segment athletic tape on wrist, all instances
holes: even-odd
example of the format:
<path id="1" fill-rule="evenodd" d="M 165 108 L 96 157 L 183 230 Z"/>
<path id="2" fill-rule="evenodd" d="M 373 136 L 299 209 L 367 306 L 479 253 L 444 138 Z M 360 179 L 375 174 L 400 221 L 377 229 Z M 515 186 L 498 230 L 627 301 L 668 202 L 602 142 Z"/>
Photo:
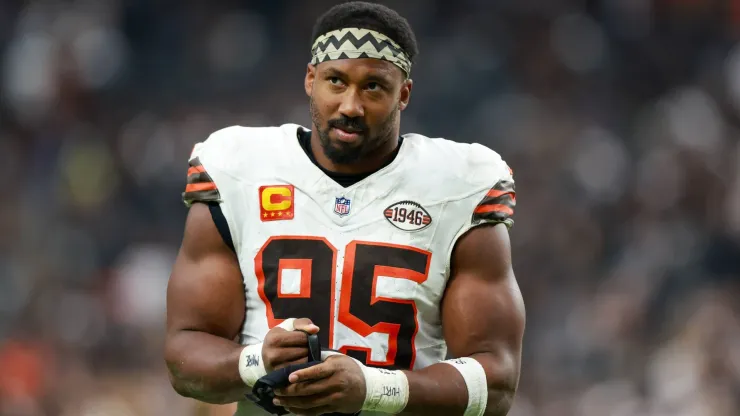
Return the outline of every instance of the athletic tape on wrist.
<path id="1" fill-rule="evenodd" d="M 239 373 L 242 379 L 247 386 L 251 387 L 262 377 L 267 374 L 262 357 L 262 351 L 263 343 L 246 346 L 241 352 L 239 359 Z"/>
<path id="2" fill-rule="evenodd" d="M 409 393 L 408 379 L 402 371 L 396 371 L 367 367 L 361 364 L 360 365 L 365 377 L 366 387 L 366 397 L 362 409 L 364 411 L 374 411 L 392 414 L 400 413 L 407 405 Z"/>
<path id="3" fill-rule="evenodd" d="M 262 355 L 263 342 L 253 345 L 249 345 L 242 349 L 239 359 L 239 373 L 242 380 L 247 386 L 252 387 L 259 379 L 267 374 Z M 288 318 L 276 326 L 288 331 L 294 331 L 294 324 L 295 318 Z"/>
<path id="4" fill-rule="evenodd" d="M 442 361 L 442 362 L 450 365 L 456 368 L 462 376 L 466 384 L 468 392 L 468 404 L 464 416 L 482 416 L 486 409 L 488 397 L 488 390 L 486 374 L 484 368 L 476 359 L 466 357 Z"/>

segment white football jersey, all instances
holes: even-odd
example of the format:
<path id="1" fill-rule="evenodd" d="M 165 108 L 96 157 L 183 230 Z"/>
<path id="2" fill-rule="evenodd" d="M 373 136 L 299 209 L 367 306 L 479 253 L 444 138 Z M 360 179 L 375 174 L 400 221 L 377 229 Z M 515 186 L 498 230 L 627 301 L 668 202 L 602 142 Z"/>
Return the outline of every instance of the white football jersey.
<path id="1" fill-rule="evenodd" d="M 370 366 L 417 370 L 445 359 L 446 351 L 439 306 L 449 277 L 451 253 L 457 239 L 472 227 L 485 223 L 504 223 L 510 227 L 515 200 L 512 172 L 498 154 L 484 146 L 406 134 L 396 158 L 388 165 L 346 189 L 331 179 L 309 159 L 298 141 L 299 125 L 288 124 L 277 127 L 254 128 L 235 126 L 215 132 L 204 142 L 196 145 L 191 156 L 187 188 L 183 196 L 187 204 L 198 201 L 218 201 L 227 222 L 242 271 L 246 298 L 246 318 L 241 332 L 245 344 L 259 343 L 270 329 L 286 318 L 309 317 L 320 329 L 321 345 L 348 354 Z M 239 404 L 239 414 L 265 414 L 247 401 Z"/>

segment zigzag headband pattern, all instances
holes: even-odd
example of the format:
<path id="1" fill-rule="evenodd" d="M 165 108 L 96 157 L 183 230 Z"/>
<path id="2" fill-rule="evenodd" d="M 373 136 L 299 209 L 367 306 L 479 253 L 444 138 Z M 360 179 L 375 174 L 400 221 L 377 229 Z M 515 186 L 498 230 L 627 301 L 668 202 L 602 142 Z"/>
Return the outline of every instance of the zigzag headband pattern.
<path id="1" fill-rule="evenodd" d="M 410 74 L 411 62 L 408 56 L 398 44 L 388 37 L 376 31 L 360 28 L 346 28 L 332 31 L 318 37 L 312 46 L 312 57 L 311 64 L 315 65 L 319 63 L 331 60 L 343 59 L 374 58 L 388 61 L 399 67 L 408 77 Z"/>

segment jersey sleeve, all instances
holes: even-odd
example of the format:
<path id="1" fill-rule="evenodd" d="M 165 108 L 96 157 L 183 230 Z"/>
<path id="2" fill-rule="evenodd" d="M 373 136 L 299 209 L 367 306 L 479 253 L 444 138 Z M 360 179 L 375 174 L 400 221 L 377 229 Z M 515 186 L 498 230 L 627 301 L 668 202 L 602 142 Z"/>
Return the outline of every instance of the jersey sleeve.
<path id="1" fill-rule="evenodd" d="M 212 133 L 206 140 L 195 145 L 189 159 L 185 186 L 181 195 L 183 203 L 188 207 L 196 203 L 204 203 L 208 205 L 215 224 L 224 241 L 232 250 L 236 251 L 240 240 L 240 223 L 241 219 L 238 214 L 242 203 L 239 190 L 243 187 L 238 178 L 243 157 L 244 129 L 237 127 L 229 127 Z"/>
<path id="2" fill-rule="evenodd" d="M 466 228 L 470 228 L 484 224 L 505 224 L 507 228 L 511 228 L 514 223 L 513 218 L 516 206 L 516 197 L 515 184 L 512 170 L 499 154 L 482 145 L 473 145 L 468 163 L 470 167 L 470 175 L 477 184 L 474 189 L 478 189 L 468 198 L 467 207 L 472 207 L 469 215 L 469 221 Z"/>
<path id="3" fill-rule="evenodd" d="M 471 221 L 472 226 L 483 224 L 493 224 L 502 223 L 511 228 L 514 222 L 513 217 L 516 204 L 516 199 L 515 184 L 513 178 L 513 174 L 510 173 L 508 177 L 504 177 L 497 180 L 493 186 L 488 190 L 473 210 Z"/>
<path id="4" fill-rule="evenodd" d="M 460 168 L 465 172 L 465 181 L 459 185 L 466 188 L 462 196 L 449 202 L 446 211 L 450 226 L 446 247 L 448 263 L 448 273 L 451 269 L 452 254 L 459 239 L 472 229 L 484 225 L 492 225 L 503 224 L 508 228 L 513 227 L 516 204 L 516 196 L 513 172 L 499 154 L 485 146 L 473 143 L 469 148 Z"/>
<path id="5" fill-rule="evenodd" d="M 232 182 L 239 152 L 239 137 L 241 130 L 237 127 L 229 127 L 214 132 L 204 141 L 195 144 L 188 162 L 187 179 L 182 197 L 183 202 L 189 207 L 195 202 L 212 203 L 222 203 L 227 193 L 226 188 L 230 187 Z"/>
<path id="6" fill-rule="evenodd" d="M 189 161 L 189 168 L 187 172 L 187 180 L 185 190 L 182 194 L 182 198 L 185 205 L 189 207 L 196 202 L 221 202 L 221 195 L 217 185 L 213 179 L 206 170 L 198 156 L 193 156 Z M 195 154 L 195 148 L 193 153 Z"/>

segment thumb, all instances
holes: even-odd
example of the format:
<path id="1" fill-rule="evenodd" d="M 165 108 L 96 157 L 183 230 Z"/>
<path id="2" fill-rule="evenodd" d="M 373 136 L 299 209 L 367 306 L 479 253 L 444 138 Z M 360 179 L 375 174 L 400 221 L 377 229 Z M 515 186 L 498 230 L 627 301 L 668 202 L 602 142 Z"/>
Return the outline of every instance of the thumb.
<path id="1" fill-rule="evenodd" d="M 294 321 L 294 329 L 297 330 L 304 331 L 310 334 L 315 334 L 319 332 L 319 327 L 313 324 L 311 320 L 307 318 L 299 318 Z"/>

